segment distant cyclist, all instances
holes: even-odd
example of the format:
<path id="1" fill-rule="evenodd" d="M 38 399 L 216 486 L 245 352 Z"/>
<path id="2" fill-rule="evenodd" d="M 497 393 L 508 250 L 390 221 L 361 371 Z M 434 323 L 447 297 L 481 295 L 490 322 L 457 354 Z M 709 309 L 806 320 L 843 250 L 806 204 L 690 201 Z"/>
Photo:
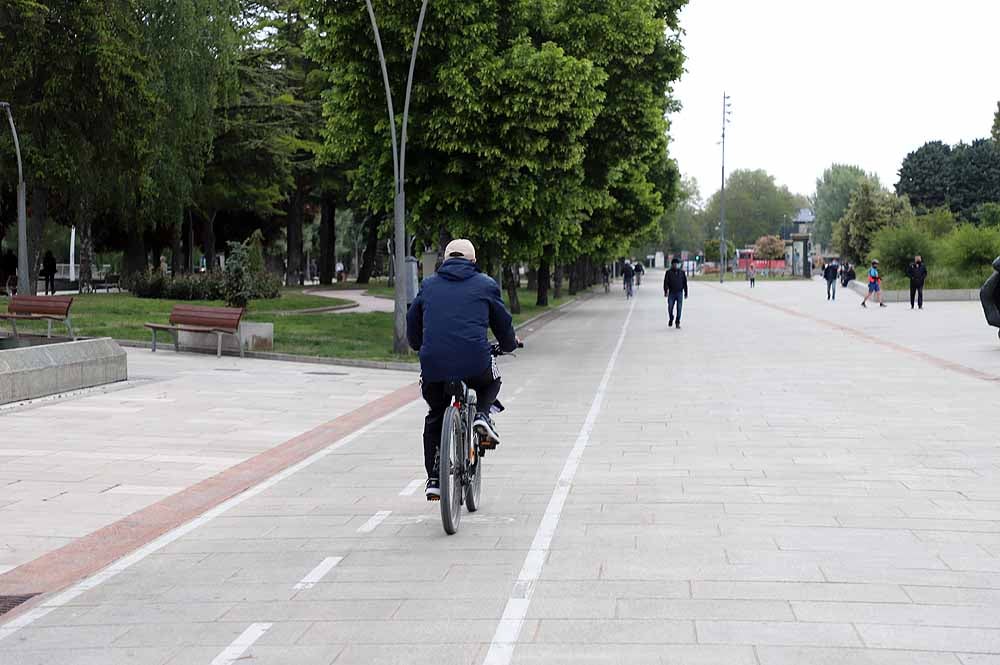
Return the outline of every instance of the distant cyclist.
<path id="1" fill-rule="evenodd" d="M 608 293 L 610 289 L 610 271 L 608 266 L 605 263 L 602 267 L 602 276 L 605 293 Z"/>
<path id="2" fill-rule="evenodd" d="M 636 286 L 641 286 L 641 279 L 644 274 L 645 270 L 643 264 L 640 262 L 635 262 L 634 267 Z"/>
<path id="3" fill-rule="evenodd" d="M 462 380 L 477 393 L 478 409 L 473 426 L 478 433 L 499 445 L 499 436 L 489 413 L 500 392 L 501 379 L 487 334 L 491 329 L 503 352 L 514 352 L 518 343 L 511 317 L 502 300 L 500 288 L 493 279 L 479 271 L 474 247 L 470 241 L 459 238 L 446 247 L 444 262 L 435 275 L 424 279 L 418 294 L 407 313 L 407 335 L 410 346 L 420 354 L 422 394 L 429 408 L 423 434 L 425 467 L 428 475 L 426 490 L 428 499 L 440 498 L 438 462 L 443 419 L 449 398 L 445 391 L 446 382 Z"/>
<path id="4" fill-rule="evenodd" d="M 624 289 L 628 298 L 631 298 L 633 293 L 633 287 L 635 275 L 635 270 L 629 261 L 626 261 L 623 268 L 623 281 Z"/>

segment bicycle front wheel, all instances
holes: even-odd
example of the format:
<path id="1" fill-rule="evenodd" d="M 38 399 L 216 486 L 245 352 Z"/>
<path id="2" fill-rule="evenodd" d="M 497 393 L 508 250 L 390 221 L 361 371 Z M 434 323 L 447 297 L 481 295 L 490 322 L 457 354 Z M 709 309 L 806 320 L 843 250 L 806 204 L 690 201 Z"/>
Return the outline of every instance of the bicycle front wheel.
<path id="1" fill-rule="evenodd" d="M 445 413 L 442 429 L 439 469 L 440 493 L 440 504 L 443 528 L 448 535 L 456 534 L 460 522 L 463 487 L 462 478 L 464 465 L 463 448 L 464 437 L 460 411 L 454 406 L 449 406 Z"/>

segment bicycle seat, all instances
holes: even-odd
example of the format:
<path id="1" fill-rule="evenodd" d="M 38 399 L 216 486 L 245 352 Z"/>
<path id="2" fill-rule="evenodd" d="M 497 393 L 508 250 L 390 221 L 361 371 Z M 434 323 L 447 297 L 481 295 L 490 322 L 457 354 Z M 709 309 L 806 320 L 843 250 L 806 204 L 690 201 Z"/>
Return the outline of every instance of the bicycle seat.
<path id="1" fill-rule="evenodd" d="M 445 384 L 445 393 L 457 399 L 464 400 L 467 392 L 467 385 L 462 381 L 450 381 Z"/>

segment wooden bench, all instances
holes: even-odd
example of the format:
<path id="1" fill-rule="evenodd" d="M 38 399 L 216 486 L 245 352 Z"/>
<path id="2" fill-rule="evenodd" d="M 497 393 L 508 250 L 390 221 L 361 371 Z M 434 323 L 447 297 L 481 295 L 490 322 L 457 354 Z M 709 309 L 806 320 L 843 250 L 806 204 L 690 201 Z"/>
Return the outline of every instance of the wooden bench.
<path id="1" fill-rule="evenodd" d="M 245 312 L 245 308 L 228 308 L 178 304 L 173 307 L 168 324 L 147 323 L 144 325 L 152 331 L 152 351 L 155 352 L 157 347 L 157 332 L 165 330 L 172 335 L 176 352 L 180 350 L 179 345 L 178 332 L 217 334 L 217 356 L 222 357 L 222 338 L 224 334 L 236 337 L 239 348 L 240 356 L 244 357 L 243 343 L 239 329 L 241 319 Z"/>
<path id="2" fill-rule="evenodd" d="M 9 303 L 7 314 L 0 313 L 0 320 L 10 320 L 14 336 L 18 338 L 17 321 L 46 321 L 48 325 L 47 335 L 50 339 L 52 335 L 52 321 L 62 321 L 67 327 L 70 336 L 75 342 L 76 338 L 72 325 L 70 314 L 70 310 L 73 300 L 73 296 L 35 296 L 13 295 Z"/>

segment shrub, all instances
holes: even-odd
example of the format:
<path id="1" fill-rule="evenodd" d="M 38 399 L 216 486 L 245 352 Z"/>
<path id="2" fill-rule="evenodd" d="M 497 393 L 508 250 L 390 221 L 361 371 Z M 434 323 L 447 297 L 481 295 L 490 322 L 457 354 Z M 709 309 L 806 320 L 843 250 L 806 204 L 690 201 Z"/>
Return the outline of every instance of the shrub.
<path id="1" fill-rule="evenodd" d="M 924 214 L 918 216 L 915 221 L 915 226 L 935 238 L 939 238 L 945 236 L 951 232 L 956 228 L 957 221 L 953 213 L 948 208 L 944 207 L 932 210 Z"/>
<path id="2" fill-rule="evenodd" d="M 253 297 L 254 276 L 249 269 L 249 253 L 247 247 L 241 243 L 229 242 L 227 246 L 227 251 L 225 264 L 224 297 L 226 304 L 232 307 L 245 307 Z"/>
<path id="3" fill-rule="evenodd" d="M 264 271 L 255 274 L 253 278 L 253 297 L 257 299 L 274 299 L 279 297 L 283 283 L 281 277 L 272 273 Z"/>
<path id="4" fill-rule="evenodd" d="M 137 297 L 142 298 L 164 298 L 167 278 L 160 271 L 147 269 L 145 272 L 128 275 L 122 279 L 123 287 Z"/>
<path id="5" fill-rule="evenodd" d="M 224 284 L 222 276 L 217 272 L 206 272 L 208 273 L 186 274 L 178 275 L 166 281 L 166 287 L 162 297 L 179 300 L 221 300 L 224 295 L 223 288 Z"/>
<path id="6" fill-rule="evenodd" d="M 907 224 L 902 226 L 883 228 L 876 233 L 872 241 L 872 247 L 869 259 L 876 258 L 880 260 L 882 268 L 890 272 L 903 273 L 912 261 L 915 255 L 921 255 L 926 263 L 932 263 L 937 253 L 938 242 L 926 231 L 912 224 Z"/>
<path id="7" fill-rule="evenodd" d="M 1000 253 L 1000 229 L 987 227 L 977 227 L 970 225 L 962 225 L 946 237 L 944 243 L 944 256 L 946 264 L 957 270 L 973 272 L 981 270 L 984 266 L 988 266 Z"/>

